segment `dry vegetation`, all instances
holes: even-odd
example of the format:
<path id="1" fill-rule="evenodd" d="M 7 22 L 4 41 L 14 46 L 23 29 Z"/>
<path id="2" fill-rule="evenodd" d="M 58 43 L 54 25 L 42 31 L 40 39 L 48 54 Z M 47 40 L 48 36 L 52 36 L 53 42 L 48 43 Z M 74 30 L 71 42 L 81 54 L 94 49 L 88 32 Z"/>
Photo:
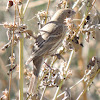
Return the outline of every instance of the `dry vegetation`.
<path id="1" fill-rule="evenodd" d="M 100 100 L 100 5 L 100 0 L 1 0 L 0 3 L 0 70 L 0 100 L 36 100 L 34 99 L 41 100 Z M 33 95 L 28 93 L 29 81 L 32 75 L 32 62 L 27 66 L 24 65 L 27 60 L 31 54 L 32 46 L 34 45 L 34 41 L 40 28 L 44 26 L 51 18 L 56 11 L 62 8 L 73 8 L 76 12 L 75 16 L 72 19 L 70 18 L 65 19 L 66 26 L 68 27 L 68 31 L 66 32 L 66 36 L 63 42 L 61 47 L 57 50 L 57 56 L 51 57 L 46 58 L 41 66 L 41 70 L 38 81 L 37 95 Z M 18 93 L 20 89 L 21 93 Z"/>

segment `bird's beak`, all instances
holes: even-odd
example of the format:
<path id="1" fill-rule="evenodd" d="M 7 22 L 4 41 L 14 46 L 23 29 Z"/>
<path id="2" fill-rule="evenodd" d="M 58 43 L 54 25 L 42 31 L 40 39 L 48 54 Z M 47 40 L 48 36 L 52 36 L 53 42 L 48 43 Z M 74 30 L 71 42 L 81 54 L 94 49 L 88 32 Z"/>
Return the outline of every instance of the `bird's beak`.
<path id="1" fill-rule="evenodd" d="M 72 13 L 73 15 L 77 13 L 73 10 Z"/>

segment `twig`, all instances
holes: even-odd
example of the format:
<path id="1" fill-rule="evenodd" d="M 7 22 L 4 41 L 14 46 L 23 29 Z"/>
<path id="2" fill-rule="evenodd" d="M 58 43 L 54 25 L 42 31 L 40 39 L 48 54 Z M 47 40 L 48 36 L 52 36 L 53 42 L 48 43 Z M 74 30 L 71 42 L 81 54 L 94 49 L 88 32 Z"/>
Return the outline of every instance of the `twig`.
<path id="1" fill-rule="evenodd" d="M 80 82 L 84 80 L 84 76 L 82 79 L 77 82 L 77 83 L 70 87 L 70 89 L 74 88 L 74 87 L 80 83 Z M 56 97 L 58 98 L 66 93 L 64 92 L 66 91 L 63 92 Z"/>
<path id="2" fill-rule="evenodd" d="M 42 95 L 40 99 L 41 100 L 43 100 L 43 97 L 46 90 L 46 86 L 45 85 L 43 92 L 42 91 Z"/>
<path id="3" fill-rule="evenodd" d="M 83 96 L 83 92 L 84 90 L 87 91 L 85 89 L 87 89 L 89 87 L 93 80 L 100 71 L 100 69 L 94 73 L 93 77 L 89 82 L 86 88 L 83 90 L 78 97 L 79 99 L 82 94 Z M 70 87 L 70 89 L 74 88 L 76 86 L 82 81 L 86 78 L 87 75 L 91 74 L 92 71 L 93 70 L 95 69 L 92 69 L 91 71 L 87 72 L 83 77 L 84 78 L 80 78 L 82 79 L 77 82 L 77 83 Z M 66 91 L 63 92 L 56 97 L 58 98 L 66 93 L 64 92 Z"/>
<path id="4" fill-rule="evenodd" d="M 28 7 L 30 0 L 27 0 L 27 2 L 24 9 L 23 14 L 24 15 Z"/>
<path id="5" fill-rule="evenodd" d="M 48 12 L 50 4 L 50 0 L 48 0 L 47 12 L 47 16 L 48 14 Z"/>
<path id="6" fill-rule="evenodd" d="M 13 27 L 13 35 L 11 43 L 11 57 L 12 58 L 13 58 L 14 46 L 14 33 L 15 29 Z M 10 100 L 10 95 L 11 89 L 12 77 L 12 70 L 9 78 L 9 91 L 8 100 Z M 15 27 L 16 19 L 16 1 L 14 1 L 15 3 L 15 14 L 14 21 L 14 25 Z M 11 58 L 11 65 L 11 69 L 13 66 L 13 61 Z"/>
<path id="7" fill-rule="evenodd" d="M 94 75 L 94 76 L 89 82 L 86 87 L 80 94 L 77 98 L 76 100 L 80 100 L 81 96 L 85 93 L 87 89 L 93 81 L 93 80 L 100 71 L 100 68 Z"/>
<path id="8" fill-rule="evenodd" d="M 70 55 L 66 68 L 66 70 L 67 72 L 71 63 L 74 52 L 74 50 L 72 50 Z M 60 90 L 63 83 L 64 79 L 63 79 L 60 84 L 59 87 L 58 87 L 53 99 L 54 100 L 58 99 L 57 98 L 57 94 L 58 96 L 59 90 Z"/>
<path id="9" fill-rule="evenodd" d="M 91 10 L 96 1 L 97 0 L 94 0 L 91 7 L 90 8 L 87 12 L 85 16 L 80 24 L 79 26 L 78 24 L 78 27 L 75 33 L 75 34 L 72 38 L 73 40 L 74 36 L 77 36 L 75 35 L 77 34 L 80 29 L 81 31 L 81 29 L 84 24 L 86 18 L 88 14 Z"/>
<path id="10" fill-rule="evenodd" d="M 40 80 L 38 84 L 38 86 L 40 82 L 41 82 L 48 72 L 48 69 L 46 72 Z M 56 57 L 54 61 L 51 63 L 51 68 L 57 60 L 59 58 Z M 42 94 L 41 100 L 43 99 L 43 96 L 45 92 L 47 87 L 45 87 Z M 64 52 L 65 48 L 63 48 L 62 52 L 61 50 L 59 54 L 62 54 Z M 51 72 L 49 77 L 50 79 L 51 76 Z"/>
<path id="11" fill-rule="evenodd" d="M 72 8 L 73 9 L 77 6 L 80 0 L 77 0 L 74 4 Z"/>
<path id="12" fill-rule="evenodd" d="M 67 72 L 70 66 L 71 62 L 74 52 L 74 50 L 72 50 L 70 55 L 69 60 L 66 67 L 66 72 Z"/>
<path id="13" fill-rule="evenodd" d="M 50 3 L 50 0 L 48 0 L 47 12 L 46 18 L 45 21 L 45 25 L 47 21 L 48 12 Z"/>

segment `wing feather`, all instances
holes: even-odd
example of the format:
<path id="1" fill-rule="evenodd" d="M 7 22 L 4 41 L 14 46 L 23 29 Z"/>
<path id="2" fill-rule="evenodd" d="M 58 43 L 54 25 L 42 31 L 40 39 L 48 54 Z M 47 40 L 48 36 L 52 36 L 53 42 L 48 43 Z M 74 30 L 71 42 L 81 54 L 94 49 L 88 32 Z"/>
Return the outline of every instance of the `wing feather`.
<path id="1" fill-rule="evenodd" d="M 57 24 L 55 24 L 52 30 L 51 32 L 50 30 L 50 35 L 48 30 L 46 27 L 45 30 L 42 30 L 41 28 L 40 33 L 42 33 L 42 35 L 38 35 L 40 36 L 36 39 L 39 41 L 36 41 L 35 46 L 36 47 L 37 45 L 37 49 L 34 50 L 30 57 L 27 61 L 26 64 L 30 63 L 34 58 L 47 54 L 49 55 L 49 52 L 53 50 L 52 46 L 53 48 L 53 45 L 55 49 L 56 48 L 60 41 L 59 41 L 62 36 L 63 32 L 63 25 L 61 24 L 55 25 Z M 44 35 L 47 34 L 46 37 L 47 35 L 46 40 L 41 37 Z"/>

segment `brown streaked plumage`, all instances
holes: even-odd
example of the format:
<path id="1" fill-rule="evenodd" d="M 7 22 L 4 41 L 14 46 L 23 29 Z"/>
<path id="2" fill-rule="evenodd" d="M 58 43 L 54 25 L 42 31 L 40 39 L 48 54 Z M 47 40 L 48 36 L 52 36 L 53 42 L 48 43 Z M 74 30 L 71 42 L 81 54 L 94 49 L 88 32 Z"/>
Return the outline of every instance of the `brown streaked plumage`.
<path id="1" fill-rule="evenodd" d="M 62 9 L 58 10 L 47 24 L 42 28 L 41 28 L 39 33 L 41 34 L 37 37 L 35 44 L 33 52 L 31 56 L 26 63 L 26 66 L 29 62 L 33 61 L 33 68 L 34 66 L 33 73 L 34 75 L 32 77 L 31 82 L 30 80 L 29 93 L 35 94 L 34 93 L 36 92 L 36 88 L 37 82 L 36 83 L 39 73 L 42 62 L 44 56 L 48 55 L 52 55 L 56 53 L 56 51 L 61 44 L 63 39 L 64 39 L 64 37 L 66 33 L 66 29 L 67 29 L 64 25 L 64 21 L 66 17 L 70 17 L 76 13 L 71 9 L 67 8 L 66 9 Z"/>

